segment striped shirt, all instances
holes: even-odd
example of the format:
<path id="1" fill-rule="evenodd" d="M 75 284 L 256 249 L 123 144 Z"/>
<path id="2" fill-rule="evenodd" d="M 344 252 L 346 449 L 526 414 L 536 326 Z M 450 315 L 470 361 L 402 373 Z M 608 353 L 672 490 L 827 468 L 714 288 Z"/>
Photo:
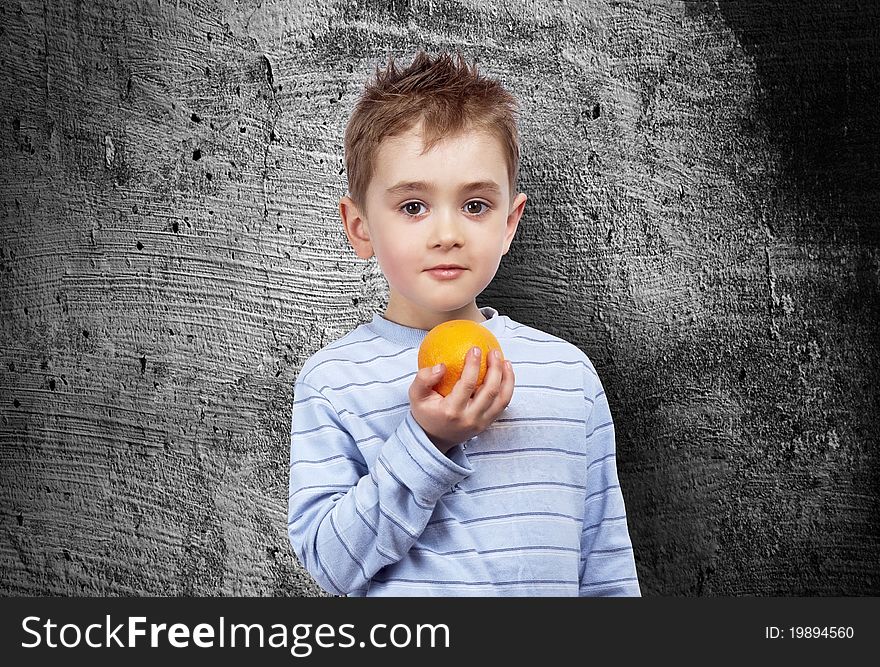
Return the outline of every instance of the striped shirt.
<path id="1" fill-rule="evenodd" d="M 427 331 L 394 323 L 379 314 L 307 359 L 295 382 L 292 415 L 288 533 L 296 558 L 324 590 L 338 596 L 640 596 L 640 591 L 622 493 L 617 474 L 614 428 L 607 398 L 592 362 L 577 346 L 484 307 L 485 326 L 494 334 L 515 371 L 516 383 L 511 403 L 485 431 L 441 454 L 412 416 L 407 392 L 417 372 L 417 350 Z"/>

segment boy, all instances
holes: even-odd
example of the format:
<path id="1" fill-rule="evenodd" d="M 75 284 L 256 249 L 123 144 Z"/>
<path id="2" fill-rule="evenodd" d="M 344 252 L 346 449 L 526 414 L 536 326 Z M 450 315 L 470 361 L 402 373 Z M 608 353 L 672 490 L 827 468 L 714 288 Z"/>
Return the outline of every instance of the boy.
<path id="1" fill-rule="evenodd" d="M 295 384 L 292 425 L 288 534 L 296 556 L 324 590 L 335 595 L 364 596 L 448 595 L 587 596 L 640 596 L 640 591 L 616 468 L 614 431 L 607 398 L 591 361 L 576 346 L 475 303 L 508 252 L 527 198 L 516 191 L 519 157 L 515 99 L 497 82 L 469 69 L 459 51 L 457 66 L 448 53 L 432 58 L 421 50 L 408 68 L 398 72 L 393 59 L 366 89 L 346 128 L 345 149 L 350 196 L 341 198 L 340 212 L 348 239 L 362 260 L 375 254 L 391 290 L 386 311 L 316 353 L 305 362 Z M 432 390 L 444 373 L 416 367 L 418 347 L 429 329 L 449 319 L 470 319 L 487 327 L 498 339 L 507 362 L 490 355 L 485 382 L 476 388 L 479 360 L 469 352 L 461 378 L 447 398 Z"/>

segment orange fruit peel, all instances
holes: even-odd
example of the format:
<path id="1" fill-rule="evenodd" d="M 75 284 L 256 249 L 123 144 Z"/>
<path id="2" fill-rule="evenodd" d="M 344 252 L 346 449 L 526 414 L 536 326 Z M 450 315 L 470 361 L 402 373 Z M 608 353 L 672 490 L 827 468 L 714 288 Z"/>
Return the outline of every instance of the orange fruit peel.
<path id="1" fill-rule="evenodd" d="M 480 367 L 476 387 L 481 385 L 487 372 L 489 354 L 494 350 L 500 351 L 502 363 L 504 358 L 499 342 L 489 329 L 479 323 L 469 320 L 456 319 L 441 323 L 430 330 L 420 345 L 418 353 L 418 368 L 420 369 L 441 363 L 445 364 L 445 372 L 442 378 L 432 389 L 444 396 L 448 396 L 462 374 L 468 354 L 473 347 L 481 348 Z"/>

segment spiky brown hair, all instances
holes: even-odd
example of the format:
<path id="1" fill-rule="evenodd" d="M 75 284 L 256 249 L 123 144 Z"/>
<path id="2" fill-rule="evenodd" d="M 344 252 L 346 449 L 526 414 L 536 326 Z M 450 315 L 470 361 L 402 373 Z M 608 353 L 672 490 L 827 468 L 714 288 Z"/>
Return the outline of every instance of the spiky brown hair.
<path id="1" fill-rule="evenodd" d="M 500 141 L 507 165 L 511 202 L 515 196 L 520 162 L 519 136 L 517 124 L 518 104 L 516 99 L 498 80 L 479 74 L 476 62 L 470 67 L 460 51 L 432 56 L 420 49 L 408 67 L 399 70 L 392 55 L 383 71 L 376 65 L 375 77 L 368 82 L 352 113 L 345 130 L 344 149 L 349 195 L 359 209 L 364 210 L 367 189 L 375 168 L 375 157 L 382 139 L 405 133 L 422 121 L 423 155 L 446 137 L 454 137 L 465 131 L 482 131 L 496 136 Z"/>

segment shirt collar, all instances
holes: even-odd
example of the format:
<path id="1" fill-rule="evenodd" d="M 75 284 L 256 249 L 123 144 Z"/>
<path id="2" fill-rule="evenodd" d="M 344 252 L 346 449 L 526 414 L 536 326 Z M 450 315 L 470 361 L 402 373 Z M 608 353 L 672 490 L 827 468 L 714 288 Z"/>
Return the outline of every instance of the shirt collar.
<path id="1" fill-rule="evenodd" d="M 368 329 L 388 340 L 407 347 L 419 347 L 429 330 L 410 327 L 391 321 L 376 312 L 371 322 L 366 325 Z M 505 328 L 503 318 L 494 307 L 485 306 L 479 309 L 486 319 L 481 325 L 487 327 L 496 337 L 500 337 Z"/>

